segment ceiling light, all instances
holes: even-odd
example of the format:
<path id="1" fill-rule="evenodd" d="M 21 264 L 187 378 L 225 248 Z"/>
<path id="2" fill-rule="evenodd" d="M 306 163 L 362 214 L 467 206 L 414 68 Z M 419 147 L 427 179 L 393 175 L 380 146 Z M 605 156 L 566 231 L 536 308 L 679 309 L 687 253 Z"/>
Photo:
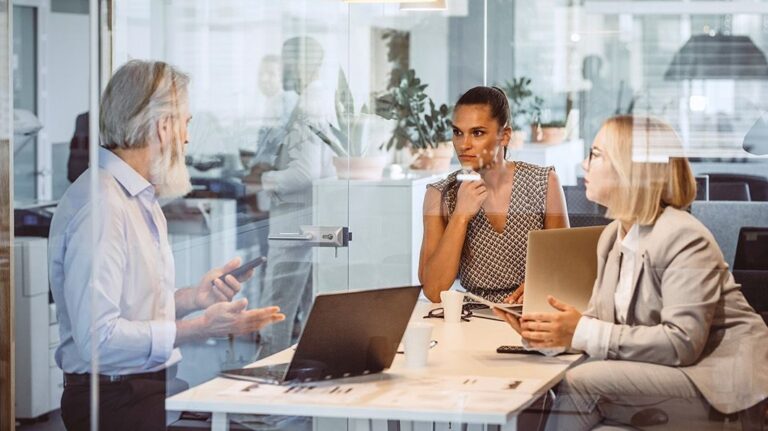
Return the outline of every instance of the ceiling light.
<path id="1" fill-rule="evenodd" d="M 342 0 L 342 2 L 347 3 L 359 3 L 388 4 L 409 3 L 425 3 L 424 0 Z M 433 1 L 428 1 L 426 3 L 430 3 Z"/>
<path id="2" fill-rule="evenodd" d="M 699 79 L 752 79 L 757 80 L 768 79 L 768 63 L 765 55 L 748 36 L 725 35 L 720 32 L 714 35 L 702 34 L 692 36 L 676 53 L 664 76 L 666 80 L 677 81 Z"/>
<path id="3" fill-rule="evenodd" d="M 446 10 L 446 0 L 433 0 L 431 1 L 405 2 L 403 1 L 400 2 L 400 10 L 415 11 L 442 11 Z"/>

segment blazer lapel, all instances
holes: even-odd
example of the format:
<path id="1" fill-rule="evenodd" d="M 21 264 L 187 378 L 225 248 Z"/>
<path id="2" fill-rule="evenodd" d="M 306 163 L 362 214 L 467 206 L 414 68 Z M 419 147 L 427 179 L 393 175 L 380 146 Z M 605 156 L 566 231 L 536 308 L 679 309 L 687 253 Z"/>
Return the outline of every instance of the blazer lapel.
<path id="1" fill-rule="evenodd" d="M 609 253 L 606 260 L 605 270 L 601 281 L 600 298 L 598 304 L 598 318 L 604 321 L 615 322 L 615 311 L 614 296 L 619 279 L 621 260 L 620 246 L 616 243 Z"/>

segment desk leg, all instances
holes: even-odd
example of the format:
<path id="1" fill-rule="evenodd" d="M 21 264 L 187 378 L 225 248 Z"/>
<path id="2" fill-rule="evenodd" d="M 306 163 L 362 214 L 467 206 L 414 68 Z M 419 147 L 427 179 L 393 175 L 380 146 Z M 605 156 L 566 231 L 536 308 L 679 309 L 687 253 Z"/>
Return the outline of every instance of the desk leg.
<path id="1" fill-rule="evenodd" d="M 211 431 L 229 431 L 229 423 L 227 413 L 223 412 L 214 412 L 212 415 L 212 426 Z"/>
<path id="2" fill-rule="evenodd" d="M 493 425 L 494 429 L 489 426 L 489 431 L 517 431 L 517 417 L 513 417 L 510 421 L 503 425 Z"/>
<path id="3" fill-rule="evenodd" d="M 401 431 L 400 421 L 398 420 L 388 420 L 387 423 L 387 430 L 390 431 Z"/>

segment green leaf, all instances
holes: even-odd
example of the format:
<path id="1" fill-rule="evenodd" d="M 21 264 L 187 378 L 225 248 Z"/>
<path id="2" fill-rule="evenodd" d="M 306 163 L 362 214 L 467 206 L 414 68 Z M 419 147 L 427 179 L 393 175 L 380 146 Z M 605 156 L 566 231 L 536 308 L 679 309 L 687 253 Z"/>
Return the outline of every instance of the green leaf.
<path id="1" fill-rule="evenodd" d="M 349 118 L 354 115 L 354 101 L 345 75 L 342 69 L 339 67 L 338 82 L 335 96 L 336 104 L 336 114 L 338 123 L 342 130 L 348 133 L 349 123 Z"/>
<path id="2" fill-rule="evenodd" d="M 333 141 L 323 132 L 314 126 L 310 124 L 308 124 L 309 129 L 318 136 L 319 139 L 331 148 L 331 149 L 336 155 L 340 157 L 344 157 L 348 156 L 345 150 L 337 143 Z"/>
<path id="3" fill-rule="evenodd" d="M 332 132 L 344 148 L 349 152 L 349 140 L 346 131 L 344 131 L 340 130 L 333 126 L 334 125 L 329 124 L 330 128 Z"/>

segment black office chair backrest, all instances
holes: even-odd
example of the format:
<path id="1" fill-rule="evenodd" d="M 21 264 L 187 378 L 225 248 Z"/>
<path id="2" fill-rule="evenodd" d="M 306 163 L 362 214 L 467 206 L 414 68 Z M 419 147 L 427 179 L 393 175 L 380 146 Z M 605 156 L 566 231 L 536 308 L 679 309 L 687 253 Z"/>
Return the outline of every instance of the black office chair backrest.
<path id="1" fill-rule="evenodd" d="M 709 200 L 709 175 L 698 175 L 695 177 L 697 189 L 697 192 L 695 200 L 700 201 L 705 201 Z"/>
<path id="2" fill-rule="evenodd" d="M 750 200 L 755 201 L 768 201 L 768 177 L 764 176 L 728 173 L 711 173 L 706 174 L 709 178 L 710 185 L 716 183 L 745 182 L 749 188 Z"/>
<path id="3" fill-rule="evenodd" d="M 599 205 L 588 200 L 586 196 L 586 189 L 581 180 L 577 186 L 563 186 L 570 226 L 573 227 L 582 227 L 606 225 L 612 221 L 604 216 L 606 209 Z"/>
<path id="4" fill-rule="evenodd" d="M 747 182 L 716 182 L 710 181 L 709 190 L 709 201 L 750 201 L 751 198 Z"/>

